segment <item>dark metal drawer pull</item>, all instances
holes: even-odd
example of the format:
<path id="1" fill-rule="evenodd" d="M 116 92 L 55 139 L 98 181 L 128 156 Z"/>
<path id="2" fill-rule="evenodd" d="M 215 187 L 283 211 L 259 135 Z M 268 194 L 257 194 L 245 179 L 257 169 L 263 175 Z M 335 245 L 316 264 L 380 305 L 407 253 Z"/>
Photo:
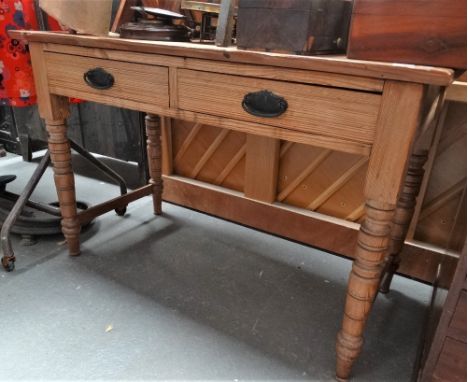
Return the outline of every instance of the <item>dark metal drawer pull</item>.
<path id="1" fill-rule="evenodd" d="M 242 102 L 242 106 L 245 111 L 254 116 L 270 118 L 277 117 L 284 113 L 288 109 L 288 104 L 286 100 L 282 97 L 275 94 L 267 90 L 258 91 L 246 94 Z"/>
<path id="2" fill-rule="evenodd" d="M 96 68 L 88 70 L 83 77 L 85 82 L 91 87 L 96 89 L 103 90 L 111 88 L 114 84 L 114 79 L 113 75 L 102 68 Z"/>

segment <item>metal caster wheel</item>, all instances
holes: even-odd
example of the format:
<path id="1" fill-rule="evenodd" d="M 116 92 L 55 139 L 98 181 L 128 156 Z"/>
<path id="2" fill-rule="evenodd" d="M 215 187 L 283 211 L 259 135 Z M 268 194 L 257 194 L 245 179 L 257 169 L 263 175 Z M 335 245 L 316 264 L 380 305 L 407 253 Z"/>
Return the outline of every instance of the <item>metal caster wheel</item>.
<path id="1" fill-rule="evenodd" d="M 125 207 L 117 208 L 116 207 L 115 211 L 118 216 L 124 216 L 127 210 L 127 209 L 126 205 Z"/>
<path id="2" fill-rule="evenodd" d="M 10 272 L 14 270 L 15 266 L 15 259 L 13 256 L 12 258 L 2 257 L 1 261 L 2 265 L 7 272 Z"/>

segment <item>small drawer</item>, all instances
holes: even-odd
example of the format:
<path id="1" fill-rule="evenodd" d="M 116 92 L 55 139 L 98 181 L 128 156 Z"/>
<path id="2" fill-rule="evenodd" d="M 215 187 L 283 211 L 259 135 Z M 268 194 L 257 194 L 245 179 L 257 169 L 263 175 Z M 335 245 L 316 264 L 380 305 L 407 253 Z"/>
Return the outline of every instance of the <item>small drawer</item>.
<path id="1" fill-rule="evenodd" d="M 86 57 L 58 53 L 46 52 L 45 55 L 49 88 L 52 93 L 60 95 L 76 97 L 117 106 L 133 108 L 135 102 L 165 107 L 169 107 L 168 67 L 157 66 Z M 130 101 L 128 105 L 124 104 L 126 100 Z"/>
<path id="2" fill-rule="evenodd" d="M 178 90 L 178 105 L 180 109 L 284 128 L 371 144 L 374 138 L 381 98 L 380 94 L 281 81 L 259 79 L 232 75 L 228 75 L 184 69 L 180 69 L 177 76 Z"/>

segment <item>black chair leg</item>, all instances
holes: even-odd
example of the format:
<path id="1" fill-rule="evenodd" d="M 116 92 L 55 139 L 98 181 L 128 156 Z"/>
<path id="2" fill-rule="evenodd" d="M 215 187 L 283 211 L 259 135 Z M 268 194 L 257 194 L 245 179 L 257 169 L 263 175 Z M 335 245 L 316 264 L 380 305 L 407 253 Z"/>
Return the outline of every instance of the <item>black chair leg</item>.
<path id="1" fill-rule="evenodd" d="M 6 271 L 13 271 L 15 264 L 15 258 L 10 239 L 11 230 L 21 212 L 37 185 L 48 166 L 50 162 L 50 155 L 48 150 L 37 167 L 22 193 L 17 200 L 2 226 L 0 234 L 0 240 L 3 251 L 3 255 L 1 262 Z"/>
<path id="2" fill-rule="evenodd" d="M 41 207 L 39 203 L 32 203 L 28 201 L 30 197 L 44 173 L 50 163 L 50 154 L 48 150 L 47 151 L 21 194 L 16 201 L 12 209 L 5 220 L 0 233 L 0 241 L 3 251 L 3 256 L 1 260 L 2 265 L 7 272 L 14 270 L 15 262 L 15 257 L 10 238 L 11 230 L 26 204 L 33 204 Z M 127 194 L 127 187 L 124 179 L 109 167 L 95 158 L 92 154 L 71 140 L 70 141 L 71 148 L 93 165 L 114 180 L 120 187 L 121 195 Z M 124 215 L 126 211 L 126 206 L 115 209 L 118 215 Z M 37 208 L 50 213 L 51 208 Z"/>

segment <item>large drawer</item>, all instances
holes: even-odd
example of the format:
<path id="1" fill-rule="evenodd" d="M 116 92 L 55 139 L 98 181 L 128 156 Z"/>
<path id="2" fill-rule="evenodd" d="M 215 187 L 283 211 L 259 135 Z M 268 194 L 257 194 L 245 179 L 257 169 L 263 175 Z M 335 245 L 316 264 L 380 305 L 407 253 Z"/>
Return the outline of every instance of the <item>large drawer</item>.
<path id="1" fill-rule="evenodd" d="M 274 126 L 316 134 L 352 140 L 365 143 L 373 143 L 381 98 L 380 94 L 281 81 L 269 80 L 183 69 L 179 69 L 177 77 L 178 88 L 177 95 L 179 108 L 185 110 Z M 282 115 L 275 117 L 261 117 L 250 114 L 243 108 L 242 104 L 245 94 L 266 90 L 285 99 L 288 105 L 287 109 Z"/>
<path id="2" fill-rule="evenodd" d="M 106 103 L 124 107 L 133 108 L 135 102 L 165 107 L 169 107 L 168 67 L 157 66 L 78 56 L 49 52 L 45 53 L 48 82 L 50 90 L 54 94 L 77 97 L 92 101 Z M 108 89 L 99 89 L 88 83 L 85 78 L 85 73 L 98 68 L 102 69 L 112 77 L 113 84 Z M 134 103 L 125 104 L 127 100 Z"/>

